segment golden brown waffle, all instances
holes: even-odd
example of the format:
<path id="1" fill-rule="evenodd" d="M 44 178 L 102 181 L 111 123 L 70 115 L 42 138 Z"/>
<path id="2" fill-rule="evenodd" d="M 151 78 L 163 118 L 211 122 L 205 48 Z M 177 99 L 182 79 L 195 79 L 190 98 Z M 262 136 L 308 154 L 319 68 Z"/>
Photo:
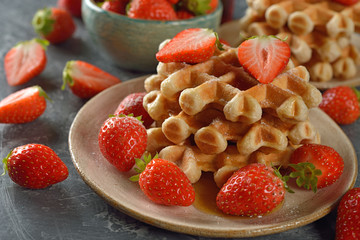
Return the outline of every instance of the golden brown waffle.
<path id="1" fill-rule="evenodd" d="M 289 43 L 291 49 L 293 62 L 296 66 L 303 65 L 307 67 L 310 73 L 312 81 L 319 81 L 323 82 L 328 81 L 334 78 L 341 79 L 347 79 L 355 76 L 359 62 L 359 52 L 350 40 L 355 31 L 360 32 L 360 3 L 350 6 L 345 6 L 329 0 L 301 0 L 297 1 L 289 0 L 248 0 L 248 8 L 244 17 L 239 21 L 242 29 L 241 36 L 246 37 L 257 35 L 276 35 Z M 353 54 L 348 54 L 350 48 Z"/>
<path id="2" fill-rule="evenodd" d="M 218 52 L 209 60 L 198 64 L 192 65 L 180 63 L 159 63 L 156 74 L 149 77 L 145 80 L 145 87 L 148 92 L 143 101 L 144 108 L 157 123 L 156 127 L 148 129 L 148 146 L 147 151 L 153 154 L 158 152 L 161 157 L 177 163 L 184 171 L 193 183 L 199 179 L 203 171 L 209 171 L 214 172 L 214 178 L 219 187 L 233 171 L 251 162 L 260 162 L 270 165 L 286 165 L 290 154 L 294 148 L 306 142 L 320 143 L 320 136 L 308 119 L 309 109 L 316 107 L 320 104 L 322 98 L 320 91 L 309 83 L 309 74 L 305 67 L 301 66 L 290 68 L 277 76 L 271 84 L 261 84 L 242 69 L 238 61 L 236 48 L 228 48 L 224 51 Z"/>

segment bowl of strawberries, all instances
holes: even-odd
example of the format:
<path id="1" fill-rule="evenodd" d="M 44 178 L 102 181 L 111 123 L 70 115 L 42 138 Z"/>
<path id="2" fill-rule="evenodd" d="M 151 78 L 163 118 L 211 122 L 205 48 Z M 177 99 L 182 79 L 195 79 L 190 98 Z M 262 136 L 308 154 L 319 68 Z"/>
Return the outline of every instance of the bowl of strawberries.
<path id="1" fill-rule="evenodd" d="M 82 17 L 89 36 L 101 55 L 111 63 L 124 69 L 133 71 L 144 72 L 155 72 L 158 61 L 155 56 L 159 49 L 159 45 L 167 39 L 173 38 L 176 34 L 185 29 L 192 28 L 208 28 L 217 31 L 221 21 L 223 7 L 220 0 L 202 1 L 204 0 L 83 0 L 82 5 Z"/>

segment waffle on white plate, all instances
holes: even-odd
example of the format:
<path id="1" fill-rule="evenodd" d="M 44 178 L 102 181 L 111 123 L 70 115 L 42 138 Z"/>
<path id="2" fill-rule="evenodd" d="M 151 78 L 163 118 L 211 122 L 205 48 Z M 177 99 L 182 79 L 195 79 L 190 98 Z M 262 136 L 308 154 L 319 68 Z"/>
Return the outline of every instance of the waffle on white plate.
<path id="1" fill-rule="evenodd" d="M 320 135 L 308 119 L 309 109 L 317 107 L 322 99 L 320 91 L 309 83 L 309 74 L 306 68 L 302 66 L 292 67 L 290 65 L 269 84 L 261 84 L 244 70 L 239 64 L 236 48 L 227 47 L 224 51 L 218 51 L 207 61 L 193 65 L 182 63 L 159 63 L 156 73 L 145 80 L 145 88 L 147 92 L 143 102 L 144 107 L 156 123 L 152 128 L 148 129 L 148 146 L 147 151 L 153 154 L 158 152 L 160 157 L 177 163 L 186 174 L 192 183 L 198 182 L 203 171 L 214 173 L 214 180 L 220 187 L 234 171 L 243 166 L 252 162 L 259 162 L 274 166 L 287 165 L 291 153 L 298 146 L 306 142 L 320 143 Z"/>

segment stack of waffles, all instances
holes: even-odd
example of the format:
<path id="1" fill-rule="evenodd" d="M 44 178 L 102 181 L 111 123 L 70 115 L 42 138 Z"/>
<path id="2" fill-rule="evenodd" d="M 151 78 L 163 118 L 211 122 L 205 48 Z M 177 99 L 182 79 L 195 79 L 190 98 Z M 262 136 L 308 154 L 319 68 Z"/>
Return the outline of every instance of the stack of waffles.
<path id="1" fill-rule="evenodd" d="M 152 154 L 159 153 L 159 157 L 175 162 L 186 174 L 192 183 L 198 182 L 203 172 L 213 172 L 215 181 L 220 188 L 233 172 L 241 167 L 253 162 L 257 162 L 277 166 L 281 165 L 286 166 L 290 155 L 294 149 L 305 142 L 320 143 L 320 135 L 309 120 L 309 110 L 318 106 L 322 99 L 320 91 L 309 83 L 309 74 L 306 68 L 302 66 L 287 69 L 276 77 L 271 84 L 262 84 L 248 74 L 239 64 L 236 49 L 228 47 L 222 51 L 218 51 L 207 61 L 192 65 L 184 63 L 158 63 L 157 74 L 148 77 L 145 81 L 145 88 L 147 92 L 142 104 L 157 124 L 147 130 L 148 136 L 148 144 L 147 151 Z"/>
<path id="2" fill-rule="evenodd" d="M 248 8 L 245 15 L 240 21 L 241 34 L 243 38 L 255 35 L 275 35 L 287 41 L 291 48 L 292 56 L 292 60 L 295 66 L 302 65 L 306 66 L 310 73 L 311 81 L 325 82 L 334 78 L 339 80 L 353 78 L 357 72 L 357 66 L 360 65 L 360 57 L 359 50 L 353 45 L 354 32 L 360 33 L 360 2 L 351 6 L 345 6 L 330 0 L 247 0 Z"/>

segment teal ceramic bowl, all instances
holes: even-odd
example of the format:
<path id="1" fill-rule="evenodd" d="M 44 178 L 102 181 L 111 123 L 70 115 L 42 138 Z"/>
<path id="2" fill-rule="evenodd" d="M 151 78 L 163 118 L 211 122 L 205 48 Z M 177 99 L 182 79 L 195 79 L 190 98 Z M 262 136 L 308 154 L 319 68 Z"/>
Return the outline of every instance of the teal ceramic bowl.
<path id="1" fill-rule="evenodd" d="M 185 29 L 192 28 L 209 28 L 217 31 L 221 21 L 222 11 L 223 7 L 220 0 L 218 8 L 213 13 L 187 20 L 171 21 L 160 21 L 150 20 L 132 19 L 125 16 L 103 10 L 99 7 L 91 0 L 82 0 L 82 18 L 89 35 L 101 55 L 110 62 L 124 69 L 142 72 L 153 72 L 156 70 L 157 62 L 155 55 L 161 42 L 165 40 L 173 37 L 179 32 Z"/>

